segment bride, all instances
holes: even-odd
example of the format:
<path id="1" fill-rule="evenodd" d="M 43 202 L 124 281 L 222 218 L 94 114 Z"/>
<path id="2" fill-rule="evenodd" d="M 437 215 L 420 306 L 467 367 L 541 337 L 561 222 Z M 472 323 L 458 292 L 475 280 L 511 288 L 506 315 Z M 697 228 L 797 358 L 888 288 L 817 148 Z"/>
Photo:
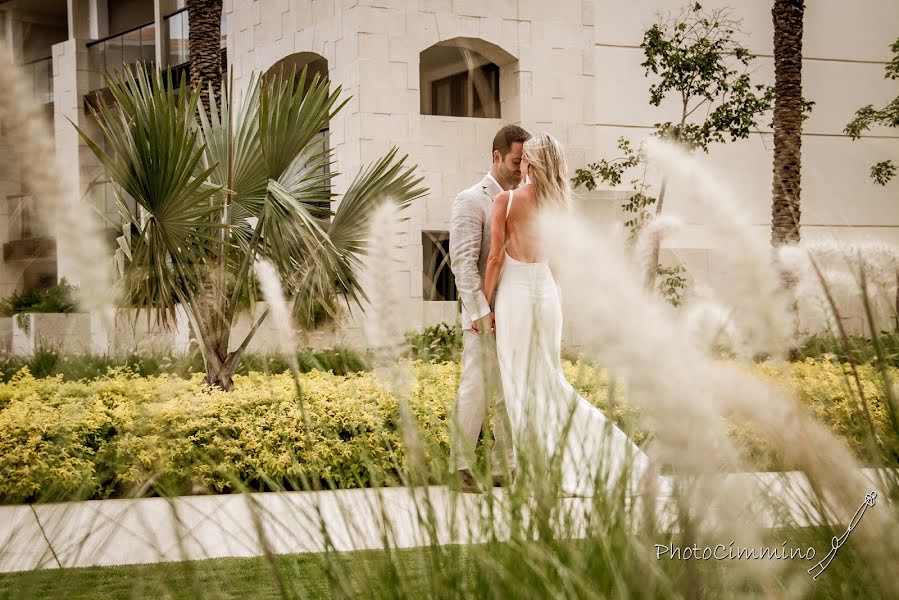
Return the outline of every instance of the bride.
<path id="1" fill-rule="evenodd" d="M 566 379 L 561 364 L 562 315 L 560 293 L 548 261 L 544 260 L 535 224 L 539 212 L 548 209 L 568 209 L 571 200 L 566 163 L 560 143 L 546 132 L 524 142 L 522 171 L 527 174 L 530 183 L 516 190 L 504 191 L 496 196 L 492 209 L 491 244 L 483 289 L 493 311 L 500 374 L 516 453 L 520 458 L 522 450 L 537 451 L 544 460 L 555 459 L 561 468 L 561 491 L 567 495 L 592 496 L 597 485 L 612 489 L 629 468 L 627 486 L 634 486 L 649 466 L 649 458 L 598 409 L 578 394 Z"/>

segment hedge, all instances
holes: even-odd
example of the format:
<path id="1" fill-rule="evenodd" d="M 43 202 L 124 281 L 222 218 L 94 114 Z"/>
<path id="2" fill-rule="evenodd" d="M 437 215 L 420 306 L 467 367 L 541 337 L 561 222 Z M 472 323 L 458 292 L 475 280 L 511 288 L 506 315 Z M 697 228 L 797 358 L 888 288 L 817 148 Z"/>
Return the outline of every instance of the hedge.
<path id="1" fill-rule="evenodd" d="M 9 503 L 188 493 L 225 493 L 246 488 L 254 490 L 298 489 L 304 480 L 343 488 L 395 484 L 406 467 L 406 449 L 401 439 L 397 401 L 372 371 L 339 375 L 315 370 L 300 375 L 303 402 L 299 402 L 291 375 L 252 373 L 234 378 L 235 390 L 227 393 L 203 387 L 200 374 L 186 380 L 169 374 L 143 378 L 122 367 L 99 379 L 67 383 L 61 376 L 36 379 L 25 368 L 0 387 L 0 502 Z M 763 364 L 753 367 L 761 375 L 797 392 L 801 401 L 863 457 L 865 431 L 852 412 L 842 365 L 809 359 L 804 362 L 779 366 Z M 454 362 L 436 364 L 414 361 L 410 405 L 417 422 L 433 483 L 440 483 L 446 475 L 449 439 L 448 420 L 458 383 L 459 365 Z M 584 363 L 565 362 L 567 376 L 586 397 L 603 408 L 608 397 L 608 383 L 601 370 Z M 897 434 L 889 428 L 880 376 L 871 366 L 860 367 L 878 434 L 895 439 Z M 750 430 L 732 424 L 733 433 L 760 469 L 776 467 L 776 460 Z M 611 417 L 629 431 L 637 409 L 617 401 Z M 639 444 L 647 433 L 634 432 Z M 311 427 L 304 426 L 304 409 Z"/>

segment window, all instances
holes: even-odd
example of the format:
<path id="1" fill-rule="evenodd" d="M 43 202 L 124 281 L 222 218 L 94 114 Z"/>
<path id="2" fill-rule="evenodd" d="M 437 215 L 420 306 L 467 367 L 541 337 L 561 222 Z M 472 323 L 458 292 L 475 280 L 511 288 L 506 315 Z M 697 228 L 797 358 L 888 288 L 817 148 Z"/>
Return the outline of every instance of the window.
<path id="1" fill-rule="evenodd" d="M 53 90 L 52 57 L 47 57 L 22 65 L 21 67 L 26 77 L 33 82 L 34 98 L 41 103 L 50 103 L 54 101 Z"/>
<path id="2" fill-rule="evenodd" d="M 8 195 L 7 198 L 9 203 L 8 234 L 8 240 L 22 240 L 37 237 L 42 233 L 37 213 L 35 209 L 35 204 L 32 197 L 26 194 Z"/>
<path id="3" fill-rule="evenodd" d="M 87 44 L 89 59 L 92 71 L 102 74 L 122 71 L 123 66 L 150 64 L 155 62 L 155 23 L 151 22 L 143 26 Z"/>
<path id="4" fill-rule="evenodd" d="M 449 248 L 449 233 L 445 231 L 422 231 L 423 264 L 423 300 L 428 301 L 454 301 L 458 300 L 458 295 L 453 274 L 450 267 Z"/>
<path id="5" fill-rule="evenodd" d="M 475 51 L 459 46 L 438 44 L 422 52 L 420 58 L 421 114 L 462 117 L 500 118 L 500 67 Z"/>
<path id="6" fill-rule="evenodd" d="M 499 67 L 489 64 L 477 68 L 470 72 L 466 71 L 431 82 L 431 110 L 429 114 L 438 115 L 464 117 L 476 117 L 499 118 Z M 474 82 L 480 78 L 483 82 L 487 93 L 486 103 L 482 95 L 476 92 Z"/>
<path id="7" fill-rule="evenodd" d="M 189 61 L 188 25 L 187 12 L 188 11 L 184 10 L 169 16 L 165 17 L 167 37 L 166 43 L 167 53 L 167 65 L 170 66 L 180 65 Z"/>

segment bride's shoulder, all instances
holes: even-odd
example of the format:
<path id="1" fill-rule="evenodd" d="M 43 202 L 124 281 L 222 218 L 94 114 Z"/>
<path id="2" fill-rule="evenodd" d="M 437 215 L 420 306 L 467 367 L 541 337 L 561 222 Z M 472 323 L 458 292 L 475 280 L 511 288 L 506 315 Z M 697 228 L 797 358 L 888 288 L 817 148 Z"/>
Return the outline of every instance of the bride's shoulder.
<path id="1" fill-rule="evenodd" d="M 530 198 L 534 197 L 535 193 L 534 184 L 527 184 L 515 190 L 516 195 Z"/>

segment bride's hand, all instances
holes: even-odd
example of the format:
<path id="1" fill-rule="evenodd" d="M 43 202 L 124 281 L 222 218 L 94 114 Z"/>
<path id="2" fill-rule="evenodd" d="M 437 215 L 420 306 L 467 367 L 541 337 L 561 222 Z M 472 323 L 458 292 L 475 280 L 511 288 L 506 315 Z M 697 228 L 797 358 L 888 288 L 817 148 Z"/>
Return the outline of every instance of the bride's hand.
<path id="1" fill-rule="evenodd" d="M 491 311 L 490 315 L 490 325 L 491 329 L 495 334 L 496 329 L 495 314 L 495 312 Z"/>

